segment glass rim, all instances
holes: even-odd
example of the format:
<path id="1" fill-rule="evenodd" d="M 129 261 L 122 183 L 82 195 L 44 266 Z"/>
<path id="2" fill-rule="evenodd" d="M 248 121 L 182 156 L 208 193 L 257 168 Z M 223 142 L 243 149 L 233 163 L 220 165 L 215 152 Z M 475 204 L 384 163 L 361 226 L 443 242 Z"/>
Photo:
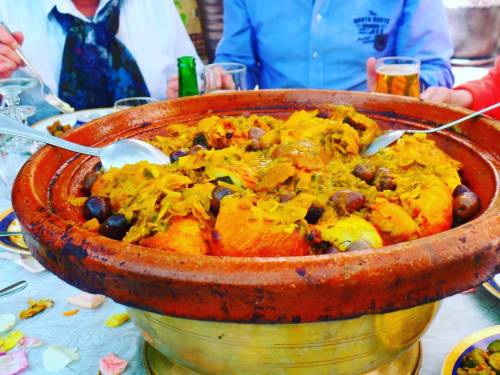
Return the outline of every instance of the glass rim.
<path id="1" fill-rule="evenodd" d="M 414 57 L 400 56 L 385 56 L 387 57 L 377 58 L 376 60 L 376 64 L 382 63 L 386 63 L 386 61 L 393 60 L 397 60 L 408 61 L 409 63 L 413 63 L 419 66 L 421 65 L 421 63 L 420 59 Z M 396 65 L 401 63 L 394 63 L 391 65 Z"/>
<path id="2" fill-rule="evenodd" d="M 228 62 L 223 62 L 219 63 L 214 63 L 206 65 L 205 66 L 204 70 L 206 71 L 213 67 L 215 67 L 219 66 L 223 68 L 225 72 L 232 73 L 237 73 L 246 71 L 247 68 L 246 65 L 240 63 Z M 235 67 L 235 69 L 224 69 L 227 67 Z"/>
<path id="3" fill-rule="evenodd" d="M 123 98 L 118 100 L 114 102 L 114 106 L 124 103 L 128 101 L 138 101 L 142 100 L 146 102 L 154 102 L 159 101 L 159 99 L 151 97 L 130 97 L 126 98 Z"/>

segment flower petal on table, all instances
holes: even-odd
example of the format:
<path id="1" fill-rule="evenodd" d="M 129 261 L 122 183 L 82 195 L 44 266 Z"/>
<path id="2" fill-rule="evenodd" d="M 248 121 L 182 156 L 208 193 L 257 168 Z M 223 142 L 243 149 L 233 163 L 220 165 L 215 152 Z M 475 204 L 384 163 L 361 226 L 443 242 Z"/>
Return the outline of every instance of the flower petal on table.
<path id="1" fill-rule="evenodd" d="M 116 327 L 123 325 L 126 322 L 130 320 L 129 314 L 125 313 L 119 313 L 117 314 L 112 315 L 105 321 L 105 326 L 113 328 Z"/>
<path id="2" fill-rule="evenodd" d="M 127 361 L 116 356 L 112 353 L 111 353 L 100 359 L 99 364 L 99 370 L 101 375 L 117 375 L 122 374 L 126 367 L 128 363 Z"/>
<path id="3" fill-rule="evenodd" d="M 12 328 L 13 328 L 16 322 L 16 318 L 14 314 L 8 313 L 4 314 L 0 314 L 0 333 L 2 333 L 8 331 Z"/>
<path id="4" fill-rule="evenodd" d="M 17 260 L 14 260 L 14 262 L 22 267 L 32 273 L 38 273 L 44 271 L 45 269 L 34 257 L 30 256 L 24 256 Z"/>
<path id="5" fill-rule="evenodd" d="M 43 341 L 40 339 L 33 337 L 28 337 L 24 336 L 26 337 L 22 337 L 18 344 L 19 344 L 19 347 L 24 348 L 31 348 L 38 347 L 42 345 L 43 345 Z"/>
<path id="6" fill-rule="evenodd" d="M 49 346 L 44 352 L 42 356 L 43 364 L 47 371 L 58 371 L 64 368 L 72 362 L 81 359 L 77 348 L 72 348 L 61 345 L 54 344 Z"/>
<path id="7" fill-rule="evenodd" d="M 70 310 L 63 312 L 63 315 L 66 316 L 72 316 L 77 314 L 80 310 L 78 309 L 73 309 L 71 310 Z"/>
<path id="8" fill-rule="evenodd" d="M 7 336 L 2 337 L 0 348 L 1 350 L 6 352 L 10 350 L 15 347 L 18 343 L 24 336 L 24 334 L 20 331 L 18 330 L 10 332 Z"/>
<path id="9" fill-rule="evenodd" d="M 83 292 L 77 295 L 68 297 L 66 300 L 69 303 L 75 306 L 83 308 L 92 309 L 97 307 L 103 303 L 106 297 L 102 295 L 96 294 L 92 294 Z"/>
<path id="10" fill-rule="evenodd" d="M 15 375 L 20 374 L 29 367 L 28 359 L 24 350 L 17 350 L 0 356 L 0 374 L 5 375 Z"/>
<path id="11" fill-rule="evenodd" d="M 47 308 L 51 308 L 54 304 L 53 300 L 47 299 L 41 299 L 37 301 L 29 298 L 28 303 L 30 306 L 29 308 L 24 310 L 19 313 L 19 318 L 24 319 L 26 319 L 34 316 L 43 311 Z"/>
<path id="12" fill-rule="evenodd" d="M 0 258 L 6 259 L 7 260 L 16 261 L 21 259 L 22 257 L 20 254 L 14 253 L 7 251 L 5 251 L 0 253 Z"/>

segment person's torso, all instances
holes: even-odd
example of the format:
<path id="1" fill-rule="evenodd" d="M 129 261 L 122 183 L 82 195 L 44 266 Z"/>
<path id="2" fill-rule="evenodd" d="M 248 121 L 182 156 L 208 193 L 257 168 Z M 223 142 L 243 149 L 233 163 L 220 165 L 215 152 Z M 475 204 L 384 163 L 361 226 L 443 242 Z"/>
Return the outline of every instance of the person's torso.
<path id="1" fill-rule="evenodd" d="M 120 10 L 120 25 L 116 36 L 128 49 L 137 62 L 151 95 L 158 98 L 164 98 L 166 94 L 167 79 L 176 73 L 176 57 L 174 40 L 178 35 L 175 24 L 168 21 L 178 14 L 172 14 L 172 7 L 167 6 L 166 0 L 150 0 L 146 1 L 124 0 Z M 57 92 L 65 39 L 65 33 L 52 15 L 47 16 L 46 9 L 47 4 L 57 3 L 59 11 L 65 11 L 76 16 L 84 17 L 74 7 L 70 0 L 58 0 L 54 1 L 46 0 L 3 0 L 0 4 L 0 20 L 6 23 L 12 31 L 23 31 L 25 38 L 22 48 L 27 57 L 39 72 L 48 86 L 55 92 Z M 110 0 L 102 0 L 98 11 L 101 7 Z"/>
<path id="2" fill-rule="evenodd" d="M 260 57 L 262 87 L 307 87 L 349 89 L 364 89 L 366 77 L 365 62 L 367 58 L 394 55 L 398 24 L 403 8 L 404 0 L 345 1 L 341 0 L 253 0 L 246 2 L 255 37 L 256 55 Z"/>

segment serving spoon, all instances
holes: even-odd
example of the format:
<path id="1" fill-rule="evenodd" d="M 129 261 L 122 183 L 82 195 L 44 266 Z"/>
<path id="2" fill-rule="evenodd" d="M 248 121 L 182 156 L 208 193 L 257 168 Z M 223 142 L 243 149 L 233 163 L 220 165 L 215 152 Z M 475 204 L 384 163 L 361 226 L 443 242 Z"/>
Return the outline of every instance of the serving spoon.
<path id="1" fill-rule="evenodd" d="M 381 149 L 388 146 L 393 143 L 398 139 L 402 137 L 406 133 L 431 133 L 443 130 L 454 126 L 467 120 L 499 107 L 500 107 L 500 102 L 495 104 L 461 118 L 452 122 L 436 128 L 425 130 L 419 130 L 405 129 L 388 131 L 374 139 L 369 145 L 367 145 L 361 153 L 361 156 L 365 157 L 373 155 L 377 153 Z"/>
<path id="2" fill-rule="evenodd" d="M 102 147 L 89 147 L 80 145 L 39 131 L 23 124 L 5 115 L 0 114 L 0 133 L 21 137 L 49 144 L 61 148 L 83 154 L 100 157 L 103 168 L 106 171 L 113 167 L 121 167 L 127 164 L 134 164 L 141 161 L 147 161 L 151 163 L 164 165 L 170 163 L 170 158 L 161 151 L 146 142 L 135 139 L 123 139 Z"/>

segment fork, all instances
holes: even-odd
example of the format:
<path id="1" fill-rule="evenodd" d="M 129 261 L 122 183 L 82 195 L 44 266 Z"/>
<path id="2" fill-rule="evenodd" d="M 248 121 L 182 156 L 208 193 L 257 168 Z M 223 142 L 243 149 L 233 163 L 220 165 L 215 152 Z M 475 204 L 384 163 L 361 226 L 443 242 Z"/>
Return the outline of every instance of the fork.
<path id="1" fill-rule="evenodd" d="M 42 78 L 34 68 L 30 61 L 26 57 L 18 45 L 16 45 L 15 52 L 21 59 L 24 63 L 35 79 L 39 82 L 41 94 L 45 101 L 63 113 L 69 113 L 74 112 L 74 108 L 70 105 L 62 100 L 54 94 L 51 90 L 44 82 Z M 4 22 L 0 22 L 0 24 L 8 33 L 13 34 Z"/>
<path id="2" fill-rule="evenodd" d="M 0 290 L 0 297 L 4 297 L 18 292 L 26 288 L 28 283 L 24 280 L 21 281 L 17 282 L 7 287 Z"/>
<path id="3" fill-rule="evenodd" d="M 22 235 L 22 232 L 18 231 L 0 231 L 0 237 L 8 237 L 13 236 Z"/>

